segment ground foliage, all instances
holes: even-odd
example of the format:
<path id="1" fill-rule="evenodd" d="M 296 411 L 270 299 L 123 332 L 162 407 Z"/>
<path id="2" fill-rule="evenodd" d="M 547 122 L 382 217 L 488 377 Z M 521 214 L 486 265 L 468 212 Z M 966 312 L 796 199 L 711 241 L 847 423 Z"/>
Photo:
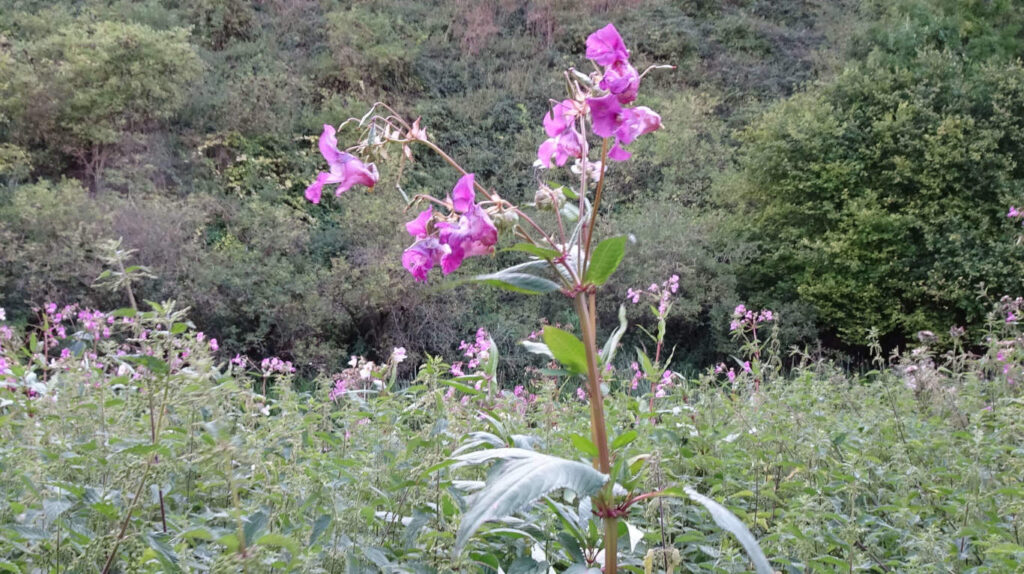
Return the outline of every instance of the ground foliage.
<path id="1" fill-rule="evenodd" d="M 475 535 L 457 540 L 461 519 L 487 473 L 465 463 L 486 461 L 515 446 L 527 459 L 555 454 L 538 478 L 551 479 L 556 467 L 591 458 L 586 403 L 577 397 L 578 377 L 537 372 L 512 382 L 496 378 L 499 351 L 483 345 L 478 369 L 455 378 L 441 357 L 419 365 L 412 380 L 396 376 L 403 352 L 376 366 L 354 356 L 347 371 L 318 378 L 316 387 L 296 392 L 292 365 L 272 357 L 258 363 L 229 358 L 171 302 L 105 313 L 81 307 L 40 309 L 39 328 L 21 332 L 1 324 L 4 383 L 0 393 L 0 493 L 0 565 L 11 571 L 98 572 L 109 562 L 111 572 L 323 572 L 346 571 L 429 572 L 451 570 L 530 572 L 592 563 L 601 543 L 589 500 L 559 489 L 497 521 L 482 517 Z M 783 376 L 771 335 L 753 347 L 737 334 L 736 357 L 754 362 L 754 368 L 716 369 L 660 387 L 646 378 L 633 387 L 628 370 L 607 376 L 609 423 L 616 460 L 629 462 L 644 489 L 659 490 L 691 485 L 737 514 L 759 539 L 774 567 L 783 572 L 913 571 L 1012 572 L 1024 555 L 1021 539 L 1024 404 L 1020 391 L 1022 334 L 1003 317 L 1022 305 L 1010 300 L 989 317 L 990 350 L 981 357 L 956 349 L 941 355 L 926 340 L 904 356 L 875 357 L 875 370 L 852 375 L 829 361 L 802 354 L 794 371 Z M 746 556 L 701 507 L 676 496 L 637 502 L 623 518 L 622 567 L 628 571 L 661 571 L 665 559 L 692 572 L 745 572 Z M 509 460 L 489 476 L 511 479 Z"/>

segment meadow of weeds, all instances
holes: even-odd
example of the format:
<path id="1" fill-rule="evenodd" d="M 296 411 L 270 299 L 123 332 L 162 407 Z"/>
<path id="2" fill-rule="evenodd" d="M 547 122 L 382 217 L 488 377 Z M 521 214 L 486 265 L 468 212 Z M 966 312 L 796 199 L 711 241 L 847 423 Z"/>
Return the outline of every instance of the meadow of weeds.
<path id="1" fill-rule="evenodd" d="M 459 522 L 488 473 L 451 464 L 453 454 L 514 446 L 584 462 L 592 457 L 586 404 L 576 393 L 581 380 L 541 361 L 518 381 L 493 380 L 499 360 L 483 330 L 464 345 L 466 357 L 431 358 L 411 380 L 395 376 L 404 354 L 399 348 L 378 364 L 353 356 L 350 370 L 321 378 L 307 391 L 295 391 L 290 365 L 271 357 L 257 364 L 218 355 L 215 342 L 191 329 L 184 312 L 165 302 L 139 312 L 129 308 L 108 312 L 52 305 L 40 310 L 38 324 L 24 327 L 0 326 L 4 388 L 0 392 L 0 568 L 13 572 L 308 572 L 581 571 L 601 563 L 600 529 L 589 499 L 557 490 L 516 514 L 484 525 L 459 554 L 452 554 Z M 680 482 L 693 485 L 741 517 L 759 539 L 774 568 L 784 572 L 1014 572 L 1024 557 L 1021 531 L 1024 506 L 1024 399 L 1020 392 L 1022 337 L 1016 322 L 1004 319 L 1019 302 L 1006 301 L 995 311 L 983 347 L 958 344 L 939 354 L 927 339 L 905 356 L 879 357 L 871 372 L 852 373 L 807 355 L 778 356 L 768 324 L 757 341 L 738 325 L 736 365 L 672 378 L 625 365 L 606 374 L 607 414 L 615 459 L 637 465 L 644 488 L 655 491 Z M 636 502 L 622 518 L 621 568 L 640 572 L 743 572 L 749 565 L 736 540 L 719 530 L 704 509 L 681 497 L 658 497 Z M 779 367 L 783 358 L 796 361 L 784 374 Z"/>

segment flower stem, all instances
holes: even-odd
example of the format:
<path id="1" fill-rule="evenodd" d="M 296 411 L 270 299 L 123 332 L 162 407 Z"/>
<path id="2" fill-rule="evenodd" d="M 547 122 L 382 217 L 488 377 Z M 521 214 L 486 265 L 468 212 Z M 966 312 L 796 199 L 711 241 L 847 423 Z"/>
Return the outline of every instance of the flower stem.
<path id="1" fill-rule="evenodd" d="M 600 369 L 597 358 L 596 327 L 596 317 L 593 312 L 594 294 L 578 293 L 573 301 L 580 320 L 586 357 L 592 439 L 598 450 L 597 467 L 602 473 L 609 474 L 611 470 L 610 453 L 603 404 L 603 396 L 600 386 Z M 617 574 L 617 543 L 618 533 L 617 518 L 607 516 L 604 520 L 605 574 Z"/>

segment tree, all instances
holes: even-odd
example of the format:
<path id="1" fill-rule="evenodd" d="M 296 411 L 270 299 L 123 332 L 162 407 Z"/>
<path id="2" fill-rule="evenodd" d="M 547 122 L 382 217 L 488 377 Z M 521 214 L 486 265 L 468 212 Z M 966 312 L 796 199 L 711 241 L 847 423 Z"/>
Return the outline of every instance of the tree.
<path id="1" fill-rule="evenodd" d="M 0 97 L 1 113 L 11 117 L 13 140 L 70 156 L 82 170 L 94 195 L 103 187 L 103 171 L 114 153 L 130 141 L 171 117 L 185 103 L 188 87 L 201 73 L 201 61 L 183 29 L 160 31 L 135 23 L 77 21 L 40 38 L 15 43 L 9 53 L 14 61 L 3 69 L 13 71 L 13 81 L 0 83 L 7 93 Z"/>

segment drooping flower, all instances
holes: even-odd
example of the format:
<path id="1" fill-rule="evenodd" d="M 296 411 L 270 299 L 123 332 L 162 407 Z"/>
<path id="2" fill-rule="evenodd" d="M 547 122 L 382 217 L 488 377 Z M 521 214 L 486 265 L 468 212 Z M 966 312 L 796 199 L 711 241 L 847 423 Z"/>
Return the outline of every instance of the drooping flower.
<path id="1" fill-rule="evenodd" d="M 441 258 L 442 271 L 446 275 L 457 269 L 466 257 L 492 254 L 497 240 L 497 229 L 485 211 L 477 205 L 472 205 L 465 213 L 461 215 L 457 223 L 439 222 L 440 233 L 439 238 L 441 243 L 449 247 L 450 251 Z"/>
<path id="2" fill-rule="evenodd" d="M 410 272 L 417 281 L 425 282 L 429 271 L 436 265 L 440 264 L 443 257 L 451 251 L 447 245 L 442 245 L 436 237 L 424 237 L 405 250 L 402 256 L 403 267 Z"/>
<path id="3" fill-rule="evenodd" d="M 609 24 L 593 33 L 586 39 L 586 57 L 601 66 L 610 66 L 617 62 L 628 60 L 630 54 L 617 30 L 613 24 Z"/>
<path id="4" fill-rule="evenodd" d="M 588 98 L 587 102 L 591 112 L 593 132 L 603 138 L 614 137 L 617 145 L 628 145 L 641 135 L 655 131 L 661 127 L 661 120 L 659 115 L 648 108 L 642 106 L 633 108 L 623 108 L 614 93 L 597 98 Z M 616 155 L 621 155 L 628 152 L 624 150 L 616 150 Z"/>
<path id="5" fill-rule="evenodd" d="M 319 141 L 319 150 L 330 167 L 330 172 L 320 172 L 314 182 L 306 189 L 305 196 L 308 200 L 314 203 L 320 203 L 323 185 L 338 184 L 336 195 L 343 193 L 355 185 L 362 185 L 372 188 L 380 178 L 376 167 L 373 163 L 365 164 L 353 155 L 338 149 L 335 127 L 324 124 L 324 130 Z"/>

